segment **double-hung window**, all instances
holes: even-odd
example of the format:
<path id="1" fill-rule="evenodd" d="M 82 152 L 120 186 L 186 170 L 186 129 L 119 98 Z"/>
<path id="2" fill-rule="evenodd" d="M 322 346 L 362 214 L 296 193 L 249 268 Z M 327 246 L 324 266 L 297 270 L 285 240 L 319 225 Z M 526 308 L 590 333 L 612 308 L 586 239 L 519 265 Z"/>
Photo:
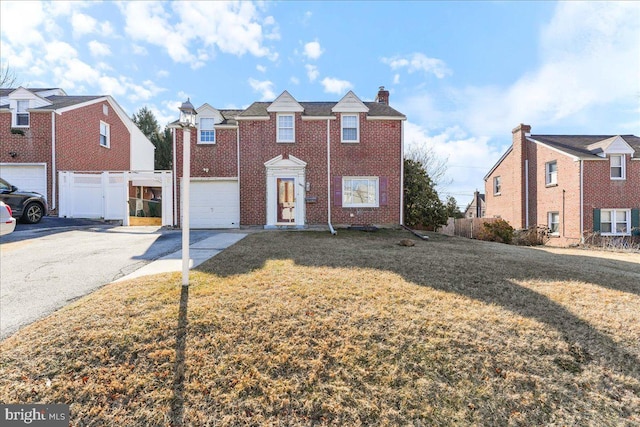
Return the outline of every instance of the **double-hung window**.
<path id="1" fill-rule="evenodd" d="M 548 215 L 548 224 L 549 232 L 553 235 L 559 235 L 559 212 L 549 212 Z"/>
<path id="2" fill-rule="evenodd" d="M 29 114 L 27 110 L 29 107 L 29 100 L 18 100 L 16 104 L 16 126 L 23 127 L 29 127 Z"/>
<path id="3" fill-rule="evenodd" d="M 216 137 L 214 125 L 215 121 L 214 118 L 200 118 L 199 121 L 200 128 L 199 131 L 199 139 L 198 143 L 207 144 L 216 144 Z"/>
<path id="4" fill-rule="evenodd" d="M 294 114 L 277 114 L 277 142 L 295 142 L 295 125 Z"/>
<path id="5" fill-rule="evenodd" d="M 379 207 L 379 177 L 343 177 L 342 184 L 342 207 Z"/>
<path id="6" fill-rule="evenodd" d="M 546 186 L 557 185 L 557 171 L 558 167 L 557 165 L 557 161 L 553 161 L 547 162 L 545 165 L 545 182 Z"/>
<path id="7" fill-rule="evenodd" d="M 100 124 L 100 146 L 109 148 L 110 144 L 110 128 L 109 124 L 106 123 L 101 121 Z"/>
<path id="8" fill-rule="evenodd" d="M 625 155 L 610 155 L 610 178 L 613 180 L 623 180 L 626 178 L 625 173 Z"/>
<path id="9" fill-rule="evenodd" d="M 500 176 L 496 176 L 493 180 L 493 185 L 494 195 L 500 195 L 501 193 L 501 178 Z"/>
<path id="10" fill-rule="evenodd" d="M 359 142 L 359 116 L 356 114 L 342 114 L 341 119 L 341 141 L 344 143 L 355 143 Z"/>
<path id="11" fill-rule="evenodd" d="M 624 209 L 602 209 L 600 215 L 600 231 L 602 235 L 630 235 L 630 228 L 631 214 L 630 210 Z"/>

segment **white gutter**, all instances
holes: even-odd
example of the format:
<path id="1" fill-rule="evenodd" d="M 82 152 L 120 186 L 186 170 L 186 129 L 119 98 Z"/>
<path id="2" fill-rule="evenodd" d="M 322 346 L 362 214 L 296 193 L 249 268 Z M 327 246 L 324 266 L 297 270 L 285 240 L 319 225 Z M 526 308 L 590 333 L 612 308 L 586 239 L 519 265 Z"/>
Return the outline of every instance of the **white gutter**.
<path id="1" fill-rule="evenodd" d="M 400 225 L 404 225 L 404 120 L 401 123 L 401 143 L 400 176 Z"/>
<path id="2" fill-rule="evenodd" d="M 239 123 L 237 127 L 236 125 L 237 143 L 237 175 L 238 189 L 237 193 L 238 197 L 238 206 L 239 208 L 241 204 L 240 189 L 240 146 Z M 238 218 L 238 228 L 240 228 L 240 218 Z"/>
<path id="3" fill-rule="evenodd" d="M 525 159 L 525 214 L 525 228 L 529 229 L 529 164 L 528 159 Z"/>
<path id="4" fill-rule="evenodd" d="M 52 177 L 52 198 L 50 207 L 52 210 L 56 209 L 56 198 L 57 194 L 56 189 L 57 182 L 56 177 L 56 126 L 55 116 L 56 114 L 54 110 L 51 115 L 52 141 L 52 165 L 51 169 Z"/>
<path id="5" fill-rule="evenodd" d="M 172 164 L 173 174 L 172 172 L 173 178 L 173 226 L 177 225 L 178 216 L 177 209 L 177 177 L 176 148 L 176 129 L 172 127 L 173 159 L 173 166 Z"/>
<path id="6" fill-rule="evenodd" d="M 584 243 L 584 178 L 583 180 L 584 174 L 584 160 L 580 160 L 580 229 L 581 243 Z"/>
<path id="7" fill-rule="evenodd" d="M 331 183 L 332 185 L 331 176 L 331 172 L 330 163 L 331 159 L 330 154 L 330 118 L 327 121 L 327 198 L 328 226 L 332 235 L 336 235 L 337 233 L 334 229 L 331 223 L 331 203 L 332 199 L 331 194 Z"/>

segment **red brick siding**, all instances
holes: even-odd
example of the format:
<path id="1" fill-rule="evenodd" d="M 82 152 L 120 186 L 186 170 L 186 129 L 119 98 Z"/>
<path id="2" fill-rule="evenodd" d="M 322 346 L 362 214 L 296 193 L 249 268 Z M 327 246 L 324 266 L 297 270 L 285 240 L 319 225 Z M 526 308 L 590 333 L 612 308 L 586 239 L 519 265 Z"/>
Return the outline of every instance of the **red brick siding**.
<path id="1" fill-rule="evenodd" d="M 120 119 L 107 101 L 68 111 L 56 116 L 56 162 L 58 171 L 122 171 L 130 169 L 130 135 L 126 126 Z M 110 148 L 100 146 L 100 121 L 110 124 Z M 103 105 L 108 105 L 108 115 L 103 115 Z"/>
<path id="2" fill-rule="evenodd" d="M 25 135 L 11 134 L 11 120 L 12 116 L 10 112 L 1 112 L 0 117 L 0 163 L 47 163 L 47 199 L 50 205 L 52 200 L 51 157 L 52 152 L 51 145 L 52 141 L 51 126 L 51 112 L 30 112 L 30 128 L 18 128 L 24 131 Z M 17 157 L 11 157 L 8 152 L 17 152 Z"/>
<path id="3" fill-rule="evenodd" d="M 584 230 L 586 234 L 593 231 L 593 209 L 627 209 L 640 208 L 640 160 L 631 160 L 629 155 L 625 155 L 626 169 L 626 180 L 610 180 L 610 163 L 609 159 L 589 161 L 584 161 Z"/>

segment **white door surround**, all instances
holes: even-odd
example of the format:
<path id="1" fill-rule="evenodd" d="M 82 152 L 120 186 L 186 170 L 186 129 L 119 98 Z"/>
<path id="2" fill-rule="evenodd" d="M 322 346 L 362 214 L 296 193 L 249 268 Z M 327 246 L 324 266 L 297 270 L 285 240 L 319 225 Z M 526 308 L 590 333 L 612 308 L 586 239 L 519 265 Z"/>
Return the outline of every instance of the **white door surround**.
<path id="1" fill-rule="evenodd" d="M 306 214 L 305 209 L 305 193 L 306 181 L 305 174 L 307 163 L 291 155 L 286 159 L 280 155 L 264 163 L 266 170 L 266 210 L 266 223 L 265 228 L 277 228 L 283 226 L 294 226 L 298 228 L 304 227 Z M 286 222 L 279 222 L 278 217 L 282 218 L 282 215 L 278 215 L 280 207 L 278 201 L 278 180 L 289 182 L 293 179 L 293 187 L 294 205 L 290 210 L 292 217 L 288 218 Z"/>

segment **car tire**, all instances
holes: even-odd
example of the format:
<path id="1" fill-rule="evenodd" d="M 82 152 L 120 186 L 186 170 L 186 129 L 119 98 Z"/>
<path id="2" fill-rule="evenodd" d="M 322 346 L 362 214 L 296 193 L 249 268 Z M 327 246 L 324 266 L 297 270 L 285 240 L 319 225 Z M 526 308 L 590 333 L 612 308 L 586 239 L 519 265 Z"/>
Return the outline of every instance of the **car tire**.
<path id="1" fill-rule="evenodd" d="M 40 222 L 44 214 L 44 210 L 43 206 L 36 202 L 32 202 L 27 205 L 21 218 L 22 221 L 29 224 L 34 224 Z"/>

